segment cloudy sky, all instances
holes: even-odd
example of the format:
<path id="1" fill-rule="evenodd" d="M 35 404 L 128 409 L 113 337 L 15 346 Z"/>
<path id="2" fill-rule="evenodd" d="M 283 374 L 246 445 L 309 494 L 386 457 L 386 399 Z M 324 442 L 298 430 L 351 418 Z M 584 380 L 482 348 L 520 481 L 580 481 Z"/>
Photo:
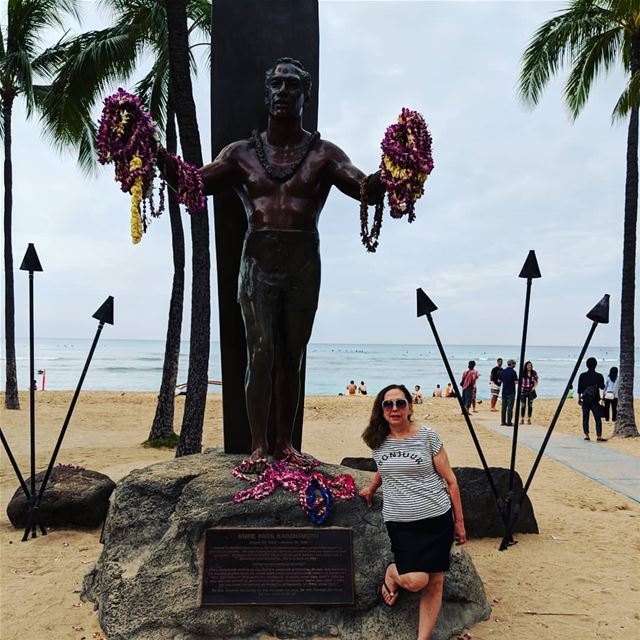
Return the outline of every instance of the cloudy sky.
<path id="1" fill-rule="evenodd" d="M 425 322 L 415 318 L 415 288 L 423 287 L 440 308 L 435 318 L 443 342 L 450 344 L 518 344 L 521 336 L 525 282 L 517 276 L 530 248 L 536 251 L 543 277 L 533 283 L 528 343 L 539 345 L 581 345 L 591 324 L 584 316 L 604 293 L 611 293 L 611 325 L 600 327 L 592 344 L 612 346 L 618 343 L 625 165 L 626 124 L 611 124 L 611 113 L 625 82 L 621 71 L 597 82 L 584 114 L 573 124 L 561 101 L 562 81 L 552 83 L 535 111 L 521 105 L 516 90 L 521 55 L 535 29 L 565 4 L 556 2 L 331 2 L 320 3 L 321 52 L 319 129 L 323 137 L 336 143 L 367 173 L 375 171 L 380 160 L 379 141 L 403 105 L 423 112 L 433 134 L 435 167 L 412 225 L 386 217 L 377 254 L 368 254 L 360 244 L 358 203 L 335 191 L 329 198 L 320 221 L 323 267 L 323 283 L 312 342 L 433 343 Z M 89 180 L 77 170 L 73 156 L 56 153 L 41 136 L 37 120 L 26 122 L 21 104 L 14 115 L 14 257 L 17 270 L 28 242 L 35 244 L 45 272 L 36 276 L 37 335 L 44 337 L 91 337 L 96 325 L 90 317 L 108 294 L 116 297 L 116 325 L 109 329 L 109 338 L 164 338 L 172 272 L 168 217 L 155 222 L 139 246 L 130 245 L 128 198 L 113 181 L 113 167 L 101 168 L 97 179 Z M 209 82 L 204 65 L 196 86 L 196 101 L 205 157 L 210 146 Z M 27 336 L 27 276 L 16 270 L 17 335 Z M 85 29 L 104 24 L 107 17 L 96 12 L 96 3 L 84 2 Z M 218 339 L 217 295 L 213 273 L 212 338 Z M 188 338 L 188 299 L 183 336 Z"/>

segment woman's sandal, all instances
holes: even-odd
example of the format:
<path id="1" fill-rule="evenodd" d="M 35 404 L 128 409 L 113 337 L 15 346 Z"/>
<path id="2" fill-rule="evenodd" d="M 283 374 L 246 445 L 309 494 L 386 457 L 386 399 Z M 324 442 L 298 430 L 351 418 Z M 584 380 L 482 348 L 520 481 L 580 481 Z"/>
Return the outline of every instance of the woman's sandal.
<path id="1" fill-rule="evenodd" d="M 395 563 L 391 562 L 386 566 L 382 585 L 380 587 L 377 592 L 379 598 L 385 606 L 390 608 L 395 606 L 399 592 L 399 588 L 396 589 L 396 591 L 392 591 L 387 585 L 386 581 L 387 573 L 389 566 Z M 384 597 L 383 590 L 386 591 L 387 596 L 391 598 L 396 598 L 392 604 L 387 603 Z"/>
<path id="2" fill-rule="evenodd" d="M 384 605 L 390 608 L 394 606 L 397 601 L 398 591 L 391 591 L 384 580 L 378 591 L 379 598 Z M 383 590 L 386 591 L 387 596 L 391 598 L 397 598 L 391 605 L 386 601 L 384 595 Z"/>
<path id="3" fill-rule="evenodd" d="M 606 442 L 607 440 L 606 438 L 598 437 L 597 438 L 597 442 Z"/>

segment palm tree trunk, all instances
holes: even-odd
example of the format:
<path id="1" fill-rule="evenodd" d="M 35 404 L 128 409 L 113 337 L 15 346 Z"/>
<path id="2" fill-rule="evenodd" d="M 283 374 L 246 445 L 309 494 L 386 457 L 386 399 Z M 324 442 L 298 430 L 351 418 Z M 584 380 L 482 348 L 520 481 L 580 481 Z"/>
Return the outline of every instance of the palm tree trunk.
<path id="1" fill-rule="evenodd" d="M 636 239 L 638 193 L 638 106 L 632 108 L 629 123 L 627 145 L 627 169 L 625 191 L 625 207 L 621 301 L 620 350 L 620 374 L 618 412 L 613 435 L 627 437 L 639 435 L 635 419 L 633 399 L 635 354 L 634 327 Z M 632 77 L 640 68 L 640 33 L 636 33 L 632 39 L 631 66 Z"/>
<path id="2" fill-rule="evenodd" d="M 11 133 L 13 96 L 4 93 L 2 104 L 2 113 L 4 129 L 4 254 L 5 280 L 5 332 L 6 376 L 5 405 L 7 409 L 20 409 L 17 380 L 15 345 L 15 309 L 12 241 L 12 165 L 11 152 L 12 138 Z"/>
<path id="3" fill-rule="evenodd" d="M 155 415 L 148 440 L 169 439 L 175 435 L 173 427 L 174 420 L 175 391 L 178 372 L 183 309 L 185 256 L 184 235 L 179 205 L 174 191 L 168 188 L 168 204 L 171 228 L 174 271 L 168 321 L 162 379 Z M 166 143 L 168 152 L 177 153 L 177 138 L 172 98 L 170 93 L 167 106 Z"/>
<path id="4" fill-rule="evenodd" d="M 190 349 L 187 393 L 180 439 L 176 452 L 177 457 L 201 452 L 204 416 L 208 383 L 208 372 L 210 341 L 210 265 L 208 212 L 191 215 L 192 265 L 192 287 Z M 199 133 L 190 75 L 186 4 L 184 0 L 165 0 L 167 19 L 170 71 L 170 83 L 180 135 L 180 143 L 184 159 L 198 167 L 202 166 L 202 156 Z"/>

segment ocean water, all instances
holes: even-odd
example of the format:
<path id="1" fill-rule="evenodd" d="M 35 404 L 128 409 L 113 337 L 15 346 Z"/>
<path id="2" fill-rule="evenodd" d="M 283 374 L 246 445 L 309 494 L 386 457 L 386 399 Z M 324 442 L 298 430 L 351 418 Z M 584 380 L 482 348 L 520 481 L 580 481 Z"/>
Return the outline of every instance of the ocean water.
<path id="1" fill-rule="evenodd" d="M 350 380 L 365 381 L 370 393 L 376 393 L 379 389 L 392 382 L 404 383 L 410 388 L 419 383 L 426 395 L 430 395 L 437 383 L 444 388 L 449 380 L 436 345 L 342 344 L 312 344 L 308 345 L 306 389 L 307 395 L 335 395 L 345 392 L 345 386 Z M 165 341 L 145 340 L 120 340 L 100 339 L 83 386 L 84 390 L 102 390 L 157 391 L 160 385 Z M 46 371 L 46 390 L 68 390 L 76 387 L 90 348 L 91 339 L 38 339 L 35 348 L 35 369 Z M 581 346 L 554 347 L 532 346 L 527 348 L 526 359 L 532 361 L 540 379 L 538 394 L 543 397 L 560 397 L 580 352 Z M 444 346 L 457 382 L 470 359 L 475 360 L 479 371 L 478 396 L 482 398 L 489 396 L 488 377 L 497 357 L 519 359 L 520 346 L 459 345 Z M 595 356 L 599 362 L 598 369 L 605 377 L 611 366 L 619 366 L 618 349 L 609 347 L 592 347 L 584 357 Z M 17 339 L 16 346 L 19 383 L 21 389 L 28 388 L 29 363 L 28 339 Z M 220 353 L 219 344 L 213 341 L 211 348 L 209 380 L 221 380 Z M 178 382 L 186 382 L 188 366 L 188 341 L 182 344 Z M 636 381 L 640 380 L 640 350 L 636 350 Z M 209 392 L 220 393 L 221 387 L 212 385 Z M 36 376 L 39 390 L 42 382 L 42 373 Z"/>

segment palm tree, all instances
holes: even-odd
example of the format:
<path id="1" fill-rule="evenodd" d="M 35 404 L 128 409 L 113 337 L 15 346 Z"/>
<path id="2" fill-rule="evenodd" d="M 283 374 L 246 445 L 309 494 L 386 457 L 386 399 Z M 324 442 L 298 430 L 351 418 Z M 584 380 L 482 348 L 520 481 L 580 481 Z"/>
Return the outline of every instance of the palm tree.
<path id="1" fill-rule="evenodd" d="M 50 79 L 60 59 L 62 43 L 42 51 L 40 44 L 45 31 L 51 28 L 64 29 L 64 16 L 78 17 L 76 0 L 9 0 L 6 6 L 7 24 L 0 28 L 0 132 L 4 145 L 4 242 L 6 382 L 5 405 L 7 409 L 20 409 L 16 368 L 15 343 L 15 315 L 12 238 L 12 116 L 15 100 L 20 97 L 25 100 L 28 118 L 43 109 L 41 95 L 46 88 L 33 83 Z"/>
<path id="2" fill-rule="evenodd" d="M 541 25 L 537 30 L 523 56 L 519 87 L 520 96 L 531 105 L 538 104 L 543 88 L 565 62 L 571 68 L 564 92 L 564 98 L 574 120 L 586 104 L 592 84 L 599 73 L 621 64 L 628 78 L 628 82 L 613 111 L 613 120 L 628 119 L 627 153 L 621 298 L 620 349 L 620 379 L 618 413 L 613 436 L 638 436 L 633 404 L 634 370 L 634 315 L 635 293 L 636 230 L 638 193 L 638 112 L 640 101 L 640 0 L 572 0 L 565 11 Z"/>
<path id="3" fill-rule="evenodd" d="M 88 151 L 83 157 L 85 168 L 94 168 L 95 154 L 92 149 L 96 130 L 85 126 L 93 108 L 112 83 L 126 81 L 135 70 L 140 57 L 147 53 L 154 61 L 150 70 L 136 86 L 134 90 L 149 107 L 152 115 L 160 127 L 165 129 L 167 151 L 175 152 L 177 148 L 173 102 L 169 85 L 169 72 L 167 18 L 164 5 L 153 0 L 139 0 L 135 2 L 120 0 L 109 0 L 103 4 L 114 13 L 115 26 L 79 35 L 67 45 L 65 62 L 60 69 L 47 98 L 50 102 L 46 124 L 52 137 Z M 174 415 L 174 396 L 178 372 L 184 291 L 184 268 L 185 262 L 184 235 L 179 207 L 174 193 L 170 189 L 168 199 L 171 230 L 174 271 L 166 339 L 162 379 L 155 415 L 147 441 L 150 444 L 173 445 L 177 439 L 173 429 Z M 188 11 L 192 23 L 190 31 L 198 30 L 208 36 L 210 32 L 211 0 L 189 0 Z M 191 57 L 191 70 L 195 72 L 195 63 Z"/>
<path id="4" fill-rule="evenodd" d="M 192 299 L 189 367 L 186 403 L 179 443 L 176 453 L 176 457 L 200 452 L 208 383 L 208 368 L 210 344 L 210 265 L 208 216 L 206 212 L 191 215 L 192 261 Z M 189 66 L 189 47 L 186 0 L 165 0 L 167 18 L 171 87 L 184 159 L 198 167 L 202 166 L 202 154 Z"/>

